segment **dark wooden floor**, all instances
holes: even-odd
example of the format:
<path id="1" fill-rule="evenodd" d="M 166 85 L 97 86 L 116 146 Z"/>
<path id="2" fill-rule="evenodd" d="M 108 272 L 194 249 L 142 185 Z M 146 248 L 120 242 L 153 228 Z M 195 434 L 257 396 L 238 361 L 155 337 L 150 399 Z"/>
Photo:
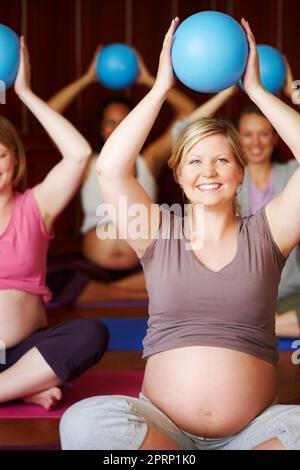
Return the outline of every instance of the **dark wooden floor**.
<path id="1" fill-rule="evenodd" d="M 4 419 L 0 421 L 0 449 L 4 446 L 41 446 L 43 447 L 59 445 L 58 419 Z M 279 386 L 279 390 L 278 403 L 285 404 L 300 404 L 300 365 L 296 365 L 292 363 L 292 352 L 288 351 L 284 351 L 280 353 L 280 359 L 278 364 Z M 50 325 L 72 318 L 85 317 L 85 316 L 94 317 L 144 317 L 148 314 L 145 307 L 105 307 L 101 308 L 89 309 L 79 308 L 67 308 L 48 311 L 49 321 Z M 140 351 L 109 351 L 104 356 L 100 362 L 94 367 L 95 369 L 118 370 L 140 370 L 144 368 L 144 361 L 142 360 Z"/>

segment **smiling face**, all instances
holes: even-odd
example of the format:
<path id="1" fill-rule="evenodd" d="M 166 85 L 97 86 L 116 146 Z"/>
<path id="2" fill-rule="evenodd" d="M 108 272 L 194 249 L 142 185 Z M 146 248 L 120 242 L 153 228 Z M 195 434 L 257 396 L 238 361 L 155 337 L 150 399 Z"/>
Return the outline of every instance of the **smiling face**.
<path id="1" fill-rule="evenodd" d="M 278 137 L 269 121 L 263 116 L 253 113 L 247 113 L 242 116 L 239 123 L 239 127 L 240 139 L 244 150 L 247 156 L 248 162 L 254 164 L 263 164 L 271 161 L 273 151 L 278 139 Z"/>
<path id="2" fill-rule="evenodd" d="M 182 165 L 177 171 L 177 178 L 187 197 L 193 203 L 200 203 L 207 207 L 216 207 L 228 204 L 233 204 L 238 186 L 242 183 L 244 171 L 242 166 L 238 163 L 234 155 L 233 150 L 228 140 L 225 135 L 219 133 L 205 137 L 198 141 L 186 154 Z"/>
<path id="3" fill-rule="evenodd" d="M 4 145 L 4 144 L 0 143 L 0 191 L 2 191 L 8 187 L 13 185 L 13 182 L 15 173 L 15 169 L 17 164 L 17 160 L 15 152 Z"/>

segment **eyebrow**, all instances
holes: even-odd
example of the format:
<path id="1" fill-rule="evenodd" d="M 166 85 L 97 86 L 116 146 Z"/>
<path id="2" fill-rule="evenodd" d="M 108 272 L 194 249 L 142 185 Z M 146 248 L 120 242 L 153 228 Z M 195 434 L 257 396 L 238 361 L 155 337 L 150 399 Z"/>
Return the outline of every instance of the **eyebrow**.
<path id="1" fill-rule="evenodd" d="M 198 157 L 199 158 L 203 158 L 203 155 L 201 155 L 194 153 L 196 154 L 191 154 L 187 156 L 187 159 Z M 224 152 L 223 153 L 217 154 L 212 157 L 213 158 L 219 157 L 222 156 L 228 156 L 231 154 Z"/>

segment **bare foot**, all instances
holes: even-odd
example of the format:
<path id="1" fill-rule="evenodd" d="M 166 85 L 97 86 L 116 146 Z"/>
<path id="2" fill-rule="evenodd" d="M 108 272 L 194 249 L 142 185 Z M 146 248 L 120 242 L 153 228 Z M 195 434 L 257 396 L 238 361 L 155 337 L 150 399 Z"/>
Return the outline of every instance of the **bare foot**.
<path id="1" fill-rule="evenodd" d="M 60 388 L 58 387 L 52 387 L 52 388 L 27 396 L 23 398 L 23 401 L 27 403 L 31 403 L 39 405 L 44 407 L 47 411 L 53 410 L 58 406 L 58 402 L 62 399 L 62 392 Z"/>

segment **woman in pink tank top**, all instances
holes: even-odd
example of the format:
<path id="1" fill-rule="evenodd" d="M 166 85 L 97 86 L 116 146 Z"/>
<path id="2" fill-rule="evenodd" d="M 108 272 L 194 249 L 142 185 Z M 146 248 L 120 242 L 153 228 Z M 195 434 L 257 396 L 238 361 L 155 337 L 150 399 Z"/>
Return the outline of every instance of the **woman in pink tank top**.
<path id="1" fill-rule="evenodd" d="M 21 398 L 27 402 L 39 404 L 48 409 L 54 408 L 62 397 L 61 385 L 79 375 L 101 358 L 107 346 L 107 331 L 101 322 L 91 319 L 81 319 L 63 323 L 52 328 L 46 328 L 47 324 L 45 305 L 51 298 L 51 294 L 45 284 L 45 275 L 48 245 L 53 233 L 53 224 L 56 218 L 65 208 L 74 195 L 78 188 L 91 152 L 90 146 L 71 124 L 32 92 L 30 85 L 30 69 L 28 53 L 23 37 L 21 39 L 19 71 L 15 83 L 15 90 L 18 96 L 44 127 L 64 157 L 49 173 L 41 183 L 22 194 L 14 191 L 24 175 L 26 165 L 24 148 L 13 125 L 4 117 L 0 116 L 0 403 Z"/>
<path id="2" fill-rule="evenodd" d="M 285 259 L 300 239 L 300 170 L 296 170 L 283 191 L 256 214 L 243 218 L 237 216 L 236 194 L 244 174 L 244 155 L 237 133 L 231 124 L 215 119 L 206 119 L 191 126 L 179 136 L 169 163 L 189 202 L 188 229 L 184 237 L 178 238 L 180 218 L 153 204 L 132 175 L 131 169 L 138 154 L 174 81 L 170 52 L 178 18 L 172 22 L 163 44 L 156 81 L 152 89 L 114 132 L 103 147 L 97 166 L 98 178 L 103 196 L 120 231 L 141 259 L 149 293 L 149 316 L 147 336 L 144 341 L 144 355 L 147 361 L 140 399 L 118 396 L 90 398 L 69 408 L 60 422 L 62 449 L 300 449 L 300 406 L 273 404 L 277 394 L 276 344 L 274 316 L 278 284 Z M 250 50 L 243 81 L 245 92 L 260 108 L 289 147 L 296 159 L 300 162 L 300 115 L 295 111 L 263 88 L 260 78 L 258 56 L 254 37 L 248 23 L 243 18 L 242 25 L 247 36 Z M 128 211 L 121 203 L 126 195 Z M 137 219 L 132 219 L 133 209 L 138 211 Z M 132 230 L 138 226 L 143 228 L 137 233 Z M 197 225 L 197 214 L 201 217 Z"/>

